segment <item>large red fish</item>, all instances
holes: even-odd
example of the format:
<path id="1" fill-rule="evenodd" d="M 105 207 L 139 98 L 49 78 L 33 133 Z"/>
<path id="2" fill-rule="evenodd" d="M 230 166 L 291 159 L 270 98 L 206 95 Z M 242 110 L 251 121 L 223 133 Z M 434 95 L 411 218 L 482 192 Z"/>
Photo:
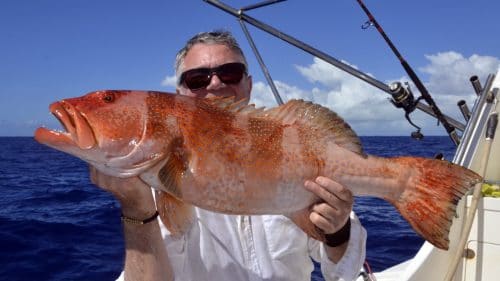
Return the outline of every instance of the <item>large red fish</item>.
<path id="1" fill-rule="evenodd" d="M 138 176 L 161 192 L 157 204 L 162 220 L 172 232 L 179 233 L 190 223 L 192 205 L 219 212 L 234 214 L 282 214 L 287 216 L 312 237 L 324 242 L 324 234 L 308 220 L 311 205 L 321 200 L 303 187 L 304 182 L 320 175 L 332 178 L 350 189 L 353 194 L 380 197 L 392 203 L 419 234 L 439 248 L 448 249 L 448 233 L 458 200 L 473 185 L 481 180 L 480 176 L 462 167 L 440 160 L 411 157 L 382 158 L 364 154 L 359 139 L 347 123 L 330 110 L 319 105 L 299 100 L 292 100 L 281 106 L 265 110 L 240 102 L 233 103 L 231 98 L 202 99 L 158 92 L 136 91 L 97 91 L 81 97 L 62 100 L 51 105 L 50 110 L 62 123 L 66 131 L 62 132 L 39 128 L 34 135 L 37 141 L 80 158 L 89 163 L 105 174 L 120 177 Z"/>

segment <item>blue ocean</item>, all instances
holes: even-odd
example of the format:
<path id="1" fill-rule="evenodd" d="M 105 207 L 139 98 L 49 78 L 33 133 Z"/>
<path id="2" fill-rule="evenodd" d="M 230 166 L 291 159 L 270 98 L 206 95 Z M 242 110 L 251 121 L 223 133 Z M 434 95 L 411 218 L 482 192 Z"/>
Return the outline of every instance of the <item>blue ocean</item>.
<path id="1" fill-rule="evenodd" d="M 87 165 L 78 159 L 39 144 L 30 137 L 0 137 L 0 186 L 2 194 L 0 200 L 0 280 L 114 280 L 120 273 L 124 260 L 124 242 L 121 234 L 120 209 L 118 203 L 109 194 L 90 184 Z M 367 260 L 374 271 L 379 271 L 413 257 L 423 242 L 400 216 L 391 205 L 379 199 L 363 197 L 357 198 L 354 208 L 368 232 L 367 253 Z M 381 156 L 410 155 L 428 157 L 433 157 L 438 153 L 443 153 L 448 161 L 452 159 L 455 147 L 447 136 L 427 137 L 420 141 L 413 140 L 409 137 L 361 137 L 366 153 Z M 313 280 L 322 280 L 317 270 L 313 274 Z"/>

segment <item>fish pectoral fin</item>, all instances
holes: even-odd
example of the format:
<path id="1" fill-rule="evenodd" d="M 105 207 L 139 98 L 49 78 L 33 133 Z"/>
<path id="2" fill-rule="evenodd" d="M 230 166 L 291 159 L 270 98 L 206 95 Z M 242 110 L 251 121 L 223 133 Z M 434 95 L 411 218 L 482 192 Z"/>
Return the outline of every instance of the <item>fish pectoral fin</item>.
<path id="1" fill-rule="evenodd" d="M 177 161 L 176 157 L 171 155 L 163 167 L 159 170 L 158 175 L 158 179 L 161 184 L 163 190 L 164 190 L 181 198 L 181 195 L 179 185 L 179 178 L 182 173 L 182 169 L 178 164 L 177 166 Z"/>
<path id="2" fill-rule="evenodd" d="M 291 220 L 309 236 L 319 241 L 324 242 L 326 241 L 324 232 L 312 223 L 309 217 L 311 212 L 310 207 L 303 209 L 290 214 L 285 215 Z"/>
<path id="3" fill-rule="evenodd" d="M 182 146 L 182 139 L 173 140 L 169 148 L 170 151 L 169 156 L 163 167 L 159 168 L 158 175 L 159 182 L 164 186 L 164 190 L 178 197 L 178 198 L 182 198 L 180 188 L 179 188 L 182 175 L 187 171 L 189 158 L 186 152 Z"/>
<path id="4" fill-rule="evenodd" d="M 189 160 L 186 154 L 182 148 L 182 140 L 174 140 L 167 151 L 167 157 L 150 168 L 141 174 L 140 177 L 143 181 L 147 183 L 155 189 L 170 193 L 171 194 L 178 198 L 182 198 L 182 192 L 180 186 L 183 175 L 186 175 Z"/>
<path id="5" fill-rule="evenodd" d="M 157 190 L 155 196 L 156 202 L 156 206 L 160 216 L 162 222 L 170 232 L 171 236 L 176 238 L 181 236 L 185 234 L 191 227 L 194 221 L 194 206 L 185 203 L 171 194 L 161 191 Z"/>
<path id="6" fill-rule="evenodd" d="M 152 186 L 155 190 L 156 207 L 160 215 L 161 220 L 173 237 L 179 237 L 188 231 L 194 222 L 194 207 L 182 201 L 181 178 L 186 173 L 188 157 L 182 147 L 182 139 L 178 138 L 173 140 L 169 146 L 168 153 L 168 157 L 149 169 L 139 177 Z"/>

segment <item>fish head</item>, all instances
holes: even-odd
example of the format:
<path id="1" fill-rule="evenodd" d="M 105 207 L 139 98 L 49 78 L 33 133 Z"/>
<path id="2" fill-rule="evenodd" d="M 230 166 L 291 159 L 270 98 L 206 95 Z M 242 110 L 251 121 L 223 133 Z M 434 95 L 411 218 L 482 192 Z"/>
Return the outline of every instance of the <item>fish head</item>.
<path id="1" fill-rule="evenodd" d="M 35 139 L 39 142 L 48 146 L 75 156 L 89 163 L 106 174 L 114 176 L 125 177 L 136 175 L 156 162 L 155 160 L 161 157 L 162 146 L 161 142 L 151 139 L 147 129 L 148 115 L 148 92 L 136 91 L 125 91 L 107 90 L 93 92 L 80 97 L 66 99 L 50 104 L 50 111 L 62 124 L 64 131 L 52 130 L 45 128 L 38 128 L 35 134 Z"/>

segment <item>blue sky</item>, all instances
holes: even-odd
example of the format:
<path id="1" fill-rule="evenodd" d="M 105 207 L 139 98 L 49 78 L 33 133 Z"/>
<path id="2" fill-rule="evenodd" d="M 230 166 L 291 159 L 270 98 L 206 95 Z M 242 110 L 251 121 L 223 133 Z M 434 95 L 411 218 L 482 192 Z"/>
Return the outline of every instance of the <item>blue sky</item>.
<path id="1" fill-rule="evenodd" d="M 30 136 L 38 126 L 56 127 L 58 122 L 48 112 L 48 105 L 54 101 L 100 89 L 143 89 L 172 91 L 173 61 L 177 51 L 187 39 L 197 32 L 221 28 L 232 31 L 247 54 L 254 81 L 254 102 L 259 105 L 274 106 L 272 98 L 256 61 L 236 19 L 200 0 L 175 1 L 161 0 L 142 1 L 122 0 L 1 0 L 0 6 L 0 136 Z M 500 53 L 499 21 L 500 1 L 430 1 L 364 0 L 366 4 L 403 55 L 421 77 L 444 112 L 459 119 L 456 101 L 463 98 L 472 106 L 473 93 L 468 81 L 469 75 L 478 74 L 483 80 L 487 73 L 498 71 Z M 388 95 L 351 77 L 261 31 L 249 26 L 255 41 L 284 99 L 301 98 L 312 100 L 330 107 L 346 119 L 360 135 L 407 135 L 413 130 L 404 120 L 402 111 L 394 108 L 387 100 Z M 402 68 L 374 28 L 363 30 L 359 27 L 368 19 L 355 0 L 329 1 L 325 0 L 307 1 L 291 0 L 254 11 L 249 14 L 331 55 L 348 63 L 386 83 L 398 80 L 408 81 Z M 444 129 L 420 112 L 413 115 L 426 134 L 444 134 Z M 238 7 L 257 2 L 226 0 L 227 4 Z"/>

